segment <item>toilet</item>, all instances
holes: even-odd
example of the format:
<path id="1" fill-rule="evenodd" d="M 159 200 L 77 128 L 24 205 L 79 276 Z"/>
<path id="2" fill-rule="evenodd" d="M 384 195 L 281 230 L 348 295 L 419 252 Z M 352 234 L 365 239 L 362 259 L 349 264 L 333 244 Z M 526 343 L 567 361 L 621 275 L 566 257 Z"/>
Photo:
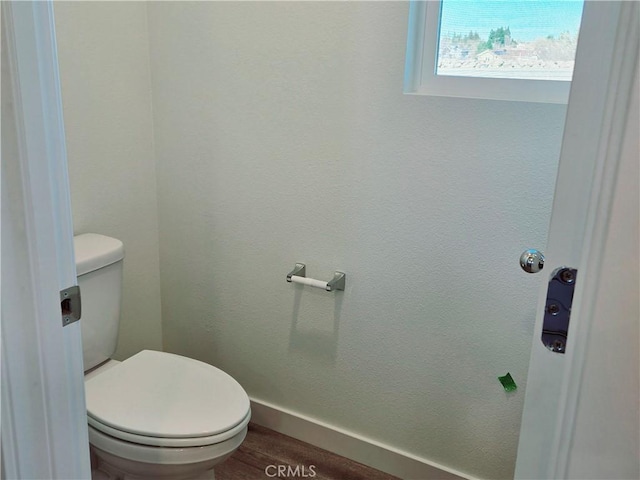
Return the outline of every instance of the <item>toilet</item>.
<path id="1" fill-rule="evenodd" d="M 93 480 L 150 480 L 154 479 L 189 480 L 214 480 L 214 466 L 227 458 L 240 446 L 246 435 L 251 412 L 248 395 L 237 381 L 221 370 L 208 364 L 182 356 L 158 351 L 145 350 L 121 362 L 111 359 L 116 347 L 120 311 L 124 249 L 121 240 L 91 233 L 76 236 L 74 240 L 78 280 L 82 298 L 82 316 L 81 321 L 85 376 L 85 388 Z"/>

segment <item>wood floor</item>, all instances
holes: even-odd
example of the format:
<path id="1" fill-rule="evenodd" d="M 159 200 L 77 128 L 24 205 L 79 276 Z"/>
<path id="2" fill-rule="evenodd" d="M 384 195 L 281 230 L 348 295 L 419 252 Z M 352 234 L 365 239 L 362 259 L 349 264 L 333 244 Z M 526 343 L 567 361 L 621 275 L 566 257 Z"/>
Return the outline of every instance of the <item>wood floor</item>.
<path id="1" fill-rule="evenodd" d="M 345 480 L 397 480 L 397 478 L 301 441 L 260 426 L 250 423 L 247 436 L 241 447 L 229 459 L 215 467 L 216 480 L 256 480 L 273 478 L 284 479 Z"/>

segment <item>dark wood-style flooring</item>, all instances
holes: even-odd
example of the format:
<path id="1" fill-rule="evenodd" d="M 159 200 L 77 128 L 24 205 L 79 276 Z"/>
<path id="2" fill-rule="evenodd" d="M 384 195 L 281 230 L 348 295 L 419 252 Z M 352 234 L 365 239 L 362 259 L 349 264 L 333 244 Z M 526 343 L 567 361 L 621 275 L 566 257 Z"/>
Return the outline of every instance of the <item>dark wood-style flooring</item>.
<path id="1" fill-rule="evenodd" d="M 398 480 L 397 478 L 369 467 L 258 425 L 250 423 L 247 436 L 240 448 L 226 461 L 216 466 L 215 470 L 216 480 L 256 480 L 273 478 L 282 479 L 293 478 L 297 479 L 332 480 Z"/>

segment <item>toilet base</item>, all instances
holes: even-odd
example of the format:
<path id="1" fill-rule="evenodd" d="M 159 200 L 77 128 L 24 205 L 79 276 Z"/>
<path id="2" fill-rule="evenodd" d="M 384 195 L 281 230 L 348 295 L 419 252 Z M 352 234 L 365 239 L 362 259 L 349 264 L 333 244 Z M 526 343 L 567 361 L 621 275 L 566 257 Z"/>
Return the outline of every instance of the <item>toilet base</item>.
<path id="1" fill-rule="evenodd" d="M 137 480 L 144 477 L 132 477 L 126 474 L 121 474 L 125 476 L 120 476 L 116 473 L 108 473 L 102 470 L 99 469 L 91 471 L 91 480 Z M 208 471 L 210 472 L 206 472 L 205 471 L 206 475 L 201 475 L 197 477 L 189 477 L 193 480 L 215 480 L 215 476 L 213 470 Z"/>
<path id="2" fill-rule="evenodd" d="M 232 452 L 221 458 L 205 462 L 185 465 L 155 465 L 116 457 L 91 445 L 92 480 L 159 480 L 163 479 L 170 480 L 215 480 L 213 466 L 229 457 Z M 113 465 L 115 463 L 126 468 L 127 472 Z"/>
<path id="3" fill-rule="evenodd" d="M 232 437 L 215 444 L 198 447 L 156 447 L 134 443 L 118 439 L 105 434 L 90 425 L 88 426 L 89 434 L 93 480 L 214 480 L 214 466 L 230 457 L 241 445 L 247 433 L 248 415 L 241 430 Z"/>

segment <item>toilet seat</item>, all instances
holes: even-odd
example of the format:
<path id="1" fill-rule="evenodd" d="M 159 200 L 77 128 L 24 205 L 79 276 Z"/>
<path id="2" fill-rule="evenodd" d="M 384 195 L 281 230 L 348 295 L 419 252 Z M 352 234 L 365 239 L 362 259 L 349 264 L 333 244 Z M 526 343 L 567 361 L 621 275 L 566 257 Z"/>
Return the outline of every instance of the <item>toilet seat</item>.
<path id="1" fill-rule="evenodd" d="M 206 363 L 169 353 L 146 350 L 85 381 L 88 422 L 94 428 L 114 438 L 142 445 L 165 447 L 193 447 L 211 445 L 222 442 L 236 435 L 246 427 L 250 417 L 250 406 L 248 397 L 240 385 L 228 374 Z"/>
<path id="2" fill-rule="evenodd" d="M 245 430 L 252 414 L 248 413 L 244 419 L 237 425 L 228 431 L 220 434 L 204 437 L 182 438 L 170 438 L 154 437 L 134 434 L 125 431 L 119 430 L 103 424 L 88 416 L 88 422 L 91 427 L 103 433 L 116 439 L 147 446 L 160 447 L 193 447 L 208 446 L 223 442 L 239 434 L 244 428 Z"/>

